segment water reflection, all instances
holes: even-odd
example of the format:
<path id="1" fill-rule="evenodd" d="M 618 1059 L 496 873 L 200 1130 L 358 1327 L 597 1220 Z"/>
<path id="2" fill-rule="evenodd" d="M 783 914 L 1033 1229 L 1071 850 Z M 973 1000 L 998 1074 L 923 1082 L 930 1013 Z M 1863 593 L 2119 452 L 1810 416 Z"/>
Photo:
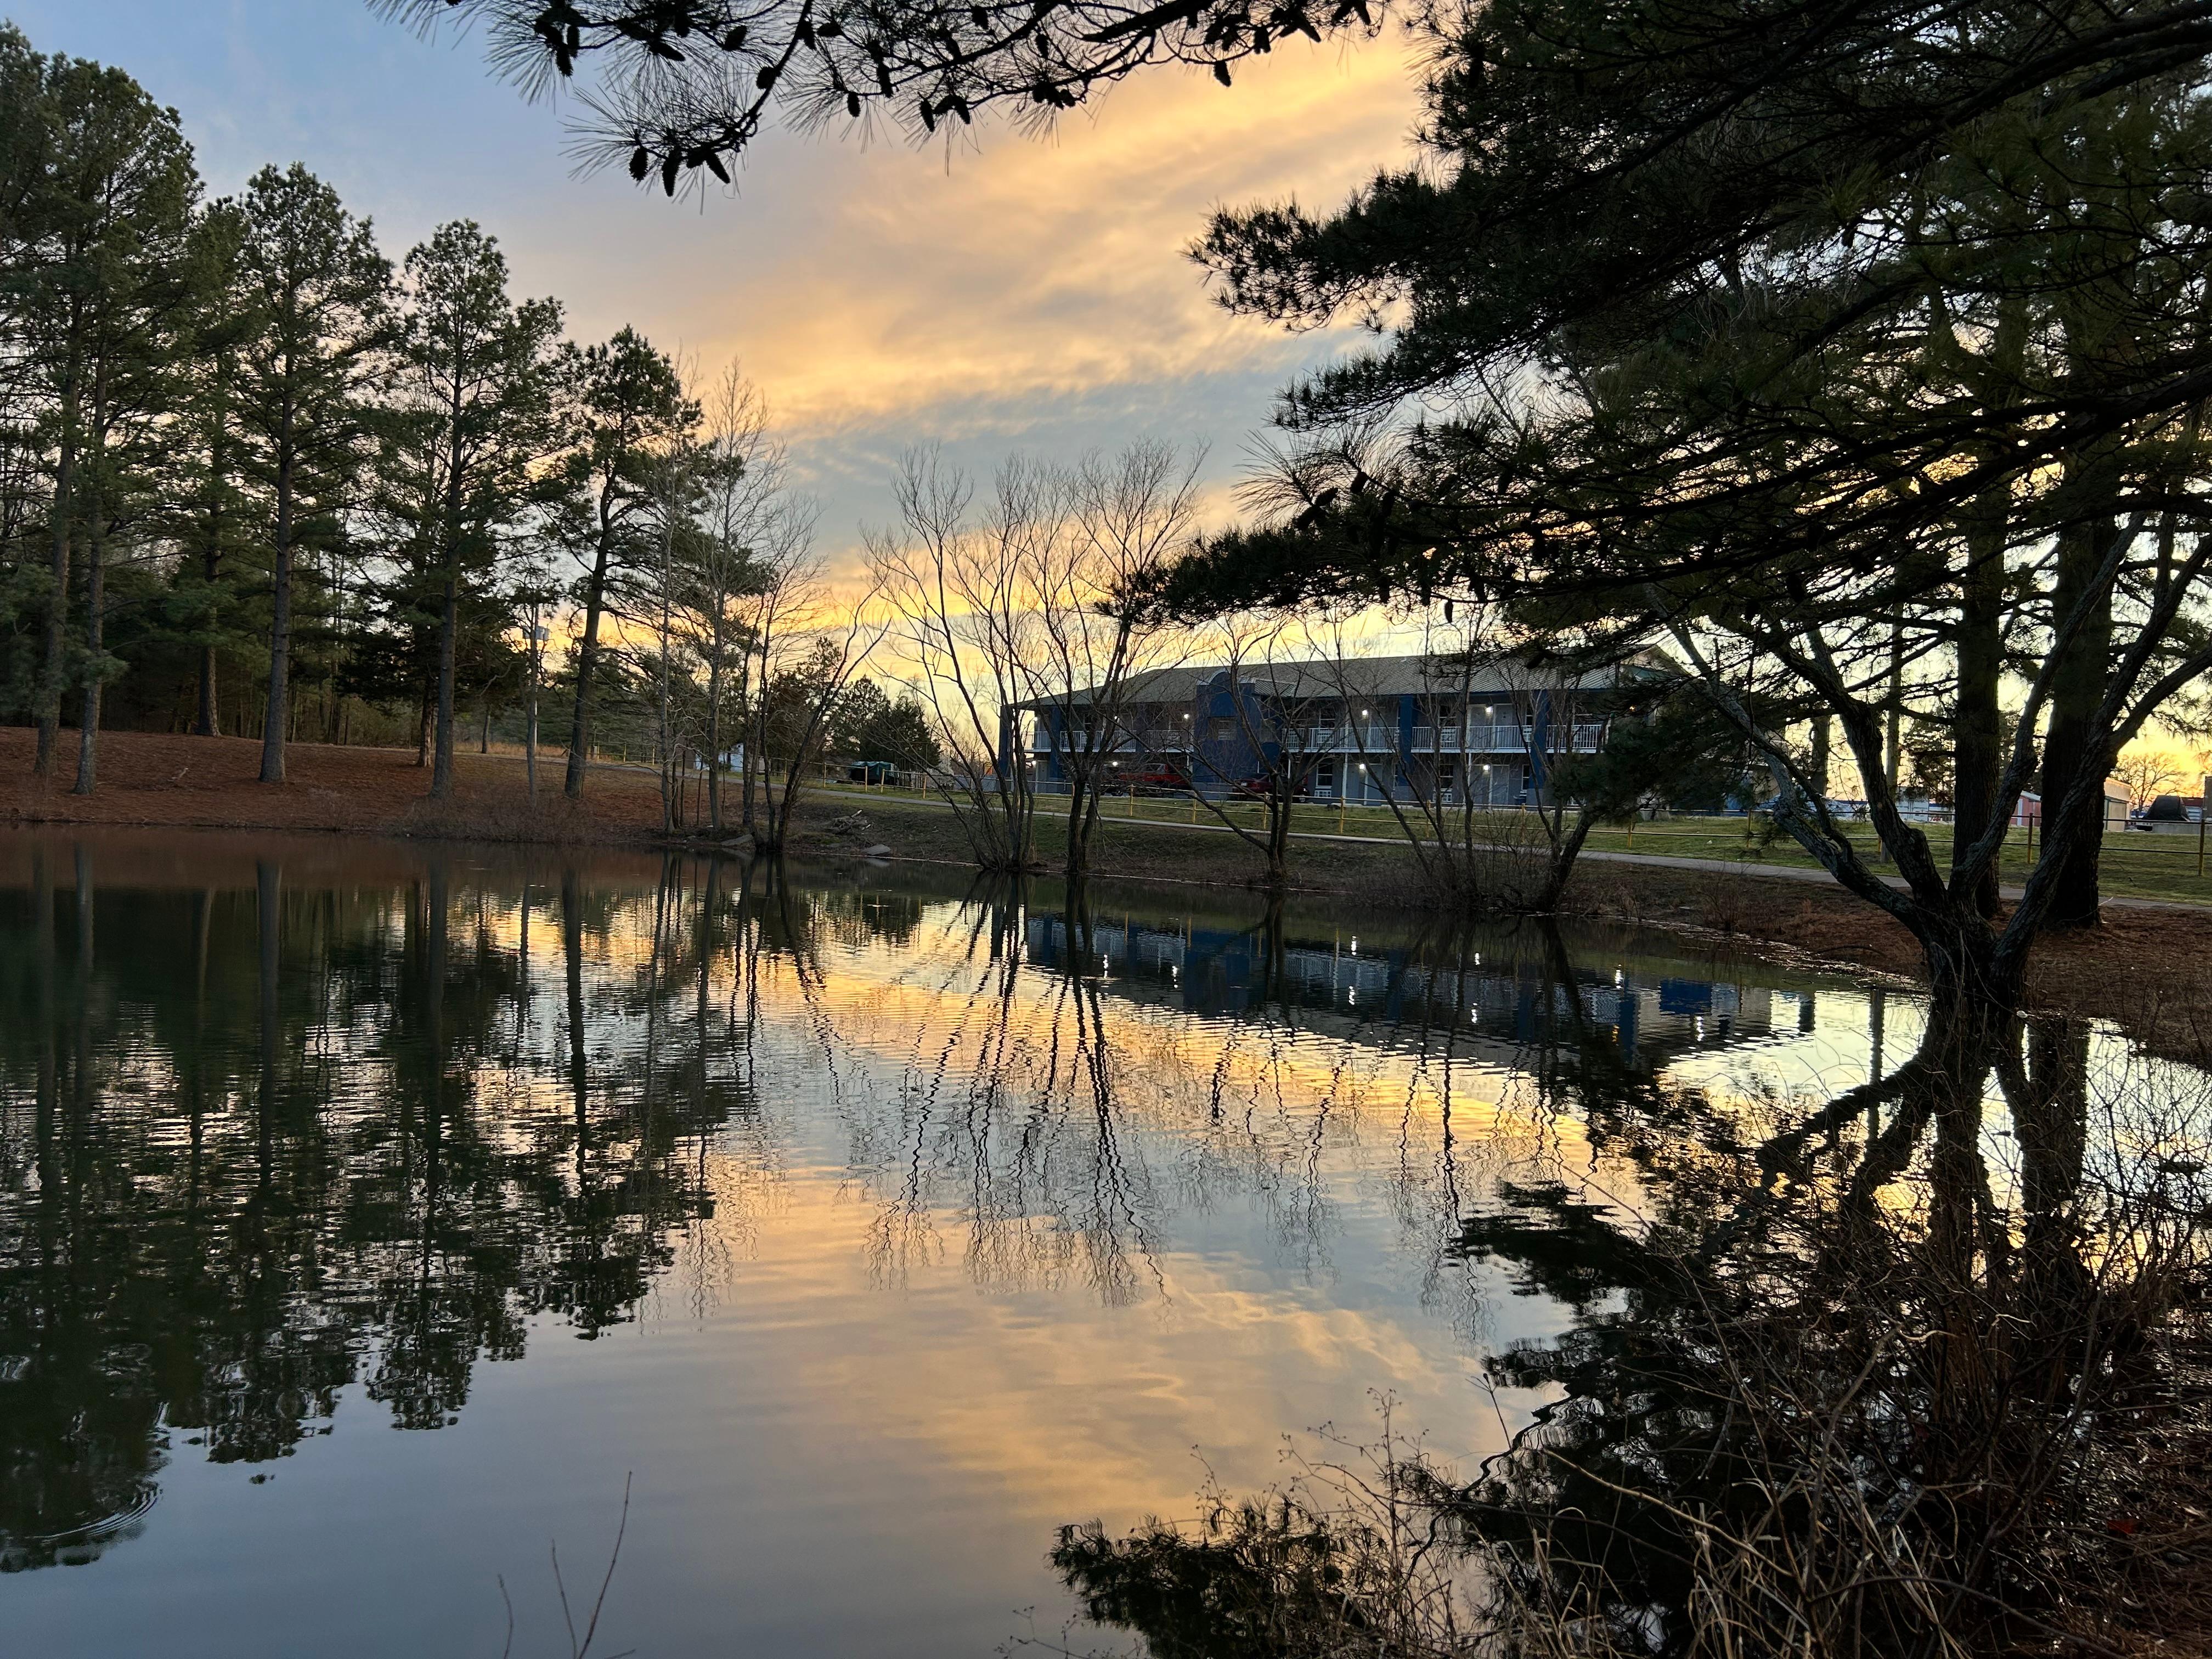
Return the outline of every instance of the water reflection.
<path id="1" fill-rule="evenodd" d="M 1548 1107 L 1582 1127 L 1589 1159 L 1526 1164 L 1472 1199 L 1449 1254 L 1504 1271 L 1516 1292 L 1571 1311 L 1559 1334 L 1496 1346 L 1484 1364 L 1488 1383 L 1545 1401 L 1502 1449 L 1464 1474 L 1388 1435 L 1364 1448 L 1365 1474 L 1332 1464 L 1256 1496 L 1215 1492 L 1198 1524 L 1063 1528 L 1053 1560 L 1093 1620 L 1140 1634 L 1156 1656 L 1360 1651 L 1412 1659 L 1479 1652 L 1954 1654 L 2166 1638 L 2197 1629 L 2188 1591 L 2209 1565 L 2201 1518 L 2211 1389 L 2205 1147 L 2212 1141 L 2212 1079 L 2146 1056 L 2063 1014 L 2022 1019 L 1995 1054 L 1996 1092 L 1943 1095 L 1911 1085 L 1911 1060 L 1882 1071 L 1889 999 L 1869 1000 L 1870 1078 L 1821 1102 L 1774 1086 L 1715 1090 L 1630 1063 L 1630 1000 L 1607 1027 L 1558 952 L 1522 1073 Z"/>
<path id="2" fill-rule="evenodd" d="M 1918 1036 L 1917 1005 L 1742 963 L 1716 969 L 1625 936 L 1500 930 L 1440 934 L 1293 908 L 1185 908 L 900 876 L 823 878 L 708 860 L 16 836 L 0 863 L 0 1566 L 93 1561 L 131 1606 L 119 1540 L 161 1532 L 161 1496 L 196 1469 L 326 1456 L 361 1429 L 484 1429 L 487 1365 L 543 1378 L 560 1433 L 583 1445 L 641 1432 L 639 1537 L 667 1503 L 668 1548 L 638 1547 L 641 1633 L 679 1651 L 744 1598 L 674 1540 L 730 1535 L 765 1561 L 780 1534 L 806 1538 L 821 1573 L 884 1581 L 879 1596 L 799 1592 L 789 1565 L 763 1595 L 807 1600 L 799 1644 L 852 1650 L 880 1624 L 909 1652 L 988 1651 L 1011 1607 L 1043 1600 L 1042 1517 L 1139 1515 L 1188 1492 L 1188 1447 L 1201 1443 L 1227 1479 L 1262 1478 L 1275 1439 L 1391 1388 L 1469 1454 L 1543 1445 L 1586 1472 L 1544 1501 L 1589 1510 L 1596 1486 L 1715 1465 L 1714 1426 L 1689 1423 L 1701 1353 L 1674 1259 L 1813 1248 L 1778 1219 L 1777 1196 L 1819 1188 L 1829 1217 L 1888 1213 L 1913 1180 L 1936 1259 L 2004 1231 L 2021 1283 L 2076 1285 L 2088 1270 L 2084 1182 L 2111 1174 L 2085 1109 L 2148 1062 L 2084 1025 L 2038 1027 L 1981 1121 L 1930 1126 L 1896 1103 L 1820 1111 Z M 491 1523 L 539 1534 L 545 1488 L 464 1435 L 440 1435 Z M 550 1361 L 548 1344 L 681 1328 L 691 1339 L 584 1372 Z M 892 1518 L 915 1508 L 1005 1519 L 1000 1550 L 920 1542 Z M 724 1401 L 753 1366 L 818 1422 L 761 1393 L 734 1424 Z M 247 1525 L 234 1496 L 200 1497 L 206 1525 Z M 881 1468 L 830 1480 L 820 1468 L 854 1446 Z M 369 1487 L 362 1465 L 331 1462 L 337 1502 Z M 795 1462 L 769 1504 L 757 1464 L 788 1450 Z M 896 1587 L 888 1562 L 928 1559 L 929 1588 Z M 1536 1502 L 1510 1461 L 1492 1467 L 1522 1514 Z M 40 1602 L 64 1629 L 84 1602 Z M 492 1582 L 489 1553 L 454 1595 Z M 1849 1155 L 1838 1182 L 1802 1166 Z"/>
<path id="3" fill-rule="evenodd" d="M 403 1429 L 433 1429 L 455 1421 L 479 1361 L 518 1357 L 532 1316 L 552 1313 L 583 1337 L 623 1319 L 671 1258 L 670 1233 L 706 1202 L 692 1163 L 704 1138 L 743 1109 L 744 1090 L 710 1061 L 708 1025 L 672 1035 L 667 988 L 690 966 L 664 910 L 645 962 L 585 997 L 586 939 L 607 934 L 611 898 L 566 879 L 554 901 L 529 887 L 515 896 L 520 927 L 546 910 L 557 924 L 558 979 L 501 941 L 483 888 L 457 892 L 443 860 L 397 889 L 288 890 L 277 862 L 259 860 L 251 890 L 101 888 L 94 857 L 80 846 L 60 887 L 46 848 L 34 849 L 29 888 L 0 894 L 0 960 L 11 1018 L 0 1024 L 0 1067 L 8 1109 L 0 1161 L 0 1559 L 12 1568 L 89 1559 L 134 1528 L 178 1439 L 216 1462 L 274 1459 L 328 1429 L 338 1391 L 355 1382 Z M 651 1032 L 634 1063 L 594 1067 L 586 1056 L 593 1019 L 639 1012 Z"/>

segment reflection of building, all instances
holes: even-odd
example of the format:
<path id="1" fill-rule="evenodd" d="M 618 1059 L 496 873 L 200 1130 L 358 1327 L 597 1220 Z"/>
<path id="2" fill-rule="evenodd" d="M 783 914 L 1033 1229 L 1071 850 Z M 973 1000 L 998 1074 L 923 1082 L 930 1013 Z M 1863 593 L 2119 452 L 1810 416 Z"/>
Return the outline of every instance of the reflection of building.
<path id="1" fill-rule="evenodd" d="M 1243 931 L 1152 928 L 1126 921 L 1093 923 L 1082 934 L 1084 962 L 1076 963 L 1069 924 L 1063 915 L 1031 915 L 1026 925 L 1027 957 L 1045 967 L 1101 973 L 1107 987 L 1134 1000 L 1167 1002 L 1201 1016 L 1234 1015 L 1270 1002 L 1337 1014 L 1352 1030 L 1384 1042 L 1402 1028 L 1457 1028 L 1474 1040 L 1516 1047 L 1559 1039 L 1574 1023 L 1617 1042 L 1623 1056 L 1656 1065 L 1687 1050 L 1751 1042 L 1811 1029 L 1814 1006 L 1811 992 L 1776 994 L 1765 987 L 1653 972 L 1647 968 L 1573 966 L 1571 987 L 1530 960 L 1468 951 L 1463 961 L 1421 960 L 1407 950 L 1361 951 L 1358 940 L 1285 942 L 1270 969 L 1268 937 L 1263 927 Z"/>
<path id="2" fill-rule="evenodd" d="M 1041 788 L 1066 783 L 1076 756 L 1105 754 L 1108 788 L 1117 771 L 1168 787 L 1182 782 L 1216 797 L 1279 769 L 1288 769 L 1316 799 L 1382 799 L 1387 793 L 1430 794 L 1455 804 L 1469 790 L 1477 804 L 1514 805 L 1532 798 L 1558 757 L 1598 750 L 1605 738 L 1607 694 L 1630 670 L 1565 677 L 1512 660 L 1475 666 L 1419 655 L 1343 660 L 1158 670 L 1133 677 L 1109 710 L 1088 690 L 1030 702 L 1028 745 Z"/>

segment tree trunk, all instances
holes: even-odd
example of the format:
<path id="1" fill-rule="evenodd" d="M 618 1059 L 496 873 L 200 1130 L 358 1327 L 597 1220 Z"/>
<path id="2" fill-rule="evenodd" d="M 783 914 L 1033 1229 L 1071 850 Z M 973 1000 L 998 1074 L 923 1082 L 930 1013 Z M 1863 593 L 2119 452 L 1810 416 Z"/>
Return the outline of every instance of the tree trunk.
<path id="1" fill-rule="evenodd" d="M 203 550 L 203 577 L 208 587 L 210 606 L 220 574 L 222 546 L 223 493 L 228 466 L 228 428 L 229 381 L 228 368 L 217 371 L 218 392 L 209 459 L 209 496 L 205 544 Z M 212 638 L 203 641 L 199 665 L 198 706 L 194 732 L 204 736 L 220 735 L 217 696 L 218 650 Z M 212 611 L 204 620 L 212 626 Z"/>
<path id="2" fill-rule="evenodd" d="M 97 742 L 100 722 L 104 680 L 100 668 L 104 639 L 104 534 L 100 515 L 103 509 L 95 492 L 87 542 L 86 621 L 86 659 L 81 710 L 78 761 L 73 793 L 91 796 L 96 786 Z"/>
<path id="3" fill-rule="evenodd" d="M 721 766 L 720 726 L 720 717 L 722 687 L 722 642 L 719 617 L 712 640 L 705 722 L 707 813 L 709 832 L 719 837 L 722 830 L 720 776 Z M 720 601 L 718 595 L 715 601 L 719 611 Z"/>
<path id="4" fill-rule="evenodd" d="M 2105 691 L 2112 634 L 2111 588 L 2106 584 L 2088 606 L 2087 620 L 2054 673 L 2041 778 L 2045 855 L 2062 860 L 2045 924 L 2057 929 L 2096 926 L 2100 917 L 2098 871 L 2104 826 L 2101 775 L 2089 781 L 2098 787 L 2093 810 L 2077 834 L 2051 834 L 2064 798 L 2087 770 L 2104 771 L 2106 757 L 2091 750 L 2092 727 Z M 2100 516 L 2071 526 L 2059 538 L 2052 615 L 2062 622 L 2081 606 L 2120 531 L 2115 520 Z"/>
<path id="5" fill-rule="evenodd" d="M 532 613 L 530 667 L 526 693 L 525 744 L 526 798 L 534 804 L 537 790 L 537 757 L 538 737 L 538 692 L 541 646 L 538 639 L 538 623 Z"/>
<path id="6" fill-rule="evenodd" d="M 290 442 L 291 416 L 288 410 L 283 422 L 276 483 L 276 523 L 272 554 L 272 614 L 267 708 L 264 716 L 259 781 L 270 785 L 285 781 L 285 741 L 288 726 L 292 560 L 293 459 Z"/>
<path id="7" fill-rule="evenodd" d="M 1996 526 L 1984 526 L 1968 539 L 1966 569 L 1963 572 L 1956 642 L 1958 690 L 1954 715 L 1954 822 L 1952 866 L 1954 874 L 1962 868 L 1968 849 L 1987 832 L 1998 817 L 1997 793 L 2003 758 L 2000 694 L 2002 669 L 2003 538 L 2001 505 Z M 1996 914 L 2001 859 L 1991 859 L 1976 878 L 1971 899 L 1978 915 L 1986 918 Z"/>
<path id="8" fill-rule="evenodd" d="M 50 556 L 51 587 L 42 623 L 42 663 L 38 691 L 35 774 L 51 776 L 57 749 L 64 665 L 64 641 L 69 580 L 72 553 L 70 531 L 74 518 L 77 422 L 80 395 L 79 325 L 73 317 L 66 348 L 70 356 L 61 401 L 60 433 L 52 516 Z"/>
<path id="9" fill-rule="evenodd" d="M 1274 779 L 1267 829 L 1267 883 L 1270 890 L 1279 894 L 1288 884 L 1287 846 L 1295 797 L 1293 781 L 1285 774 L 1279 772 Z"/>
<path id="10" fill-rule="evenodd" d="M 585 623 L 579 644 L 574 712 L 563 792 L 572 799 L 580 799 L 583 789 L 589 733 L 592 684 L 599 659 L 599 635 L 611 551 L 613 532 L 605 495 L 601 496 L 600 526 L 586 592 Z"/>
<path id="11" fill-rule="evenodd" d="M 199 668 L 196 718 L 193 729 L 196 735 L 220 736 L 218 706 L 218 648 L 210 641 L 203 644 Z"/>
<path id="12" fill-rule="evenodd" d="M 72 550 L 70 532 L 72 508 L 66 482 L 57 488 L 51 548 L 51 586 L 42 623 L 42 663 L 40 683 L 34 772 L 42 776 L 52 775 L 58 743 L 64 673 L 66 611 Z M 67 482 L 74 457 L 65 451 L 59 476 Z"/>
<path id="13" fill-rule="evenodd" d="M 1079 879 L 1087 872 L 1089 860 L 1089 838 L 1092 821 L 1089 809 L 1095 799 L 1096 781 L 1079 770 L 1070 774 L 1070 807 L 1067 819 L 1065 871 L 1069 879 Z"/>
<path id="14" fill-rule="evenodd" d="M 458 609 L 458 573 L 455 564 L 456 550 L 449 550 L 444 587 L 430 797 L 441 800 L 450 796 L 453 770 L 454 705 L 457 655 Z"/>

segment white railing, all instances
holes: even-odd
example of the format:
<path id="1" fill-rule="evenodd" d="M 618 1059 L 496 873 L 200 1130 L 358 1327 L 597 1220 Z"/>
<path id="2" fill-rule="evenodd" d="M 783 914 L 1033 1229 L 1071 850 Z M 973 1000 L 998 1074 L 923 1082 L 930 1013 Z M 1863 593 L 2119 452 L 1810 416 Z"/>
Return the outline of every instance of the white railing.
<path id="1" fill-rule="evenodd" d="M 1358 730 L 1346 726 L 1310 728 L 1304 732 L 1304 748 L 1308 752 L 1358 751 L 1375 753 L 1395 752 L 1397 735 L 1391 726 L 1371 724 Z"/>

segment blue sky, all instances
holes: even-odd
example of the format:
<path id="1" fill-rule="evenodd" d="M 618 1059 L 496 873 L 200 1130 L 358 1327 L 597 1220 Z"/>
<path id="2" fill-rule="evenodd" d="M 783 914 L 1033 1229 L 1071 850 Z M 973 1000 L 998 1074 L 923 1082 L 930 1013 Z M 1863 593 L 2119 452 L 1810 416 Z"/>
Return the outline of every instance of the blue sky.
<path id="1" fill-rule="evenodd" d="M 635 190 L 624 175 L 574 176 L 557 106 L 532 105 L 487 76 L 473 40 L 426 40 L 374 15 L 360 0 L 15 0 L 3 8 L 37 46 L 118 64 L 181 113 L 213 192 L 232 190 L 264 161 L 304 161 L 374 222 L 394 258 L 442 221 L 472 216 L 501 240 L 522 292 L 559 295 L 579 338 L 602 337 L 628 322 L 714 374 L 733 356 L 762 385 L 791 446 L 803 485 L 821 501 L 823 547 L 841 554 L 890 511 L 884 480 L 902 447 L 933 441 L 981 472 L 1011 448 L 1064 457 L 1146 434 L 1206 445 L 1217 492 L 1234 479 L 1276 388 L 1297 366 L 1343 346 L 1343 334 L 1296 339 L 1218 311 L 1182 252 L 1212 204 L 1286 198 L 1332 204 L 1380 163 L 1401 157 L 1413 112 L 1412 78 L 1398 43 L 1281 50 L 1225 90 L 1176 70 L 1119 89 L 1042 141 L 985 126 L 964 149 L 776 133 L 758 146 L 732 195 L 674 204 Z"/>

